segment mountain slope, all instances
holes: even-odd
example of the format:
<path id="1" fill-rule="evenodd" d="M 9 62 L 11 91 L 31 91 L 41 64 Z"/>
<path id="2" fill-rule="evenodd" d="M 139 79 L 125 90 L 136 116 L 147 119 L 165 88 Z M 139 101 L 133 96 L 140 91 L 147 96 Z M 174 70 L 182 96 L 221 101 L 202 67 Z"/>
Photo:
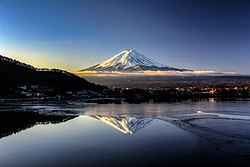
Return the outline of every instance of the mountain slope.
<path id="1" fill-rule="evenodd" d="M 56 92 L 77 91 L 84 90 L 103 91 L 104 87 L 99 85 L 93 84 L 78 76 L 70 73 L 66 71 L 55 69 L 38 69 L 34 67 L 6 57 L 0 55 L 0 80 L 1 78 L 0 87 L 0 91 L 1 95 L 8 93 L 12 90 L 15 90 L 19 86 L 28 85 L 26 86 L 37 85 L 41 85 L 51 87 L 53 87 Z"/>
<path id="2" fill-rule="evenodd" d="M 184 69 L 180 69 L 167 66 L 161 64 L 141 54 L 140 54 L 134 50 L 124 50 L 118 54 L 108 59 L 103 62 L 88 68 L 80 71 L 115 71 L 126 72 L 143 71 L 147 70 L 158 71 L 187 71 Z"/>

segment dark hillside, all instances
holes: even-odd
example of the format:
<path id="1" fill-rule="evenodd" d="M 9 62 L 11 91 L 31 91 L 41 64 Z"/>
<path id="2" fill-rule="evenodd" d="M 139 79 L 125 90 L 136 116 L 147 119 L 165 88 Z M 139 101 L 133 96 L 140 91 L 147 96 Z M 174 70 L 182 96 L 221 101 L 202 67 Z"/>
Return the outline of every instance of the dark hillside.
<path id="1" fill-rule="evenodd" d="M 97 92 L 101 92 L 105 87 L 91 83 L 80 77 L 66 71 L 55 69 L 38 69 L 34 67 L 6 57 L 0 55 L 0 93 L 3 94 L 9 93 L 13 90 L 17 89 L 20 86 L 25 86 L 29 87 L 32 85 L 40 85 L 49 87 L 53 89 L 55 93 L 65 92 L 68 91 L 72 91 L 91 90 Z"/>

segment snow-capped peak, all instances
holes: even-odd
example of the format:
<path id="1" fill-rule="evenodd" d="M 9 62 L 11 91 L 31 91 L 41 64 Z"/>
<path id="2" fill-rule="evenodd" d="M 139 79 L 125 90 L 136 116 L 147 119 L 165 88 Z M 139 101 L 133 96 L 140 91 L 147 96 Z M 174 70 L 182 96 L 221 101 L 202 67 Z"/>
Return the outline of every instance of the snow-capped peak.
<path id="1" fill-rule="evenodd" d="M 163 67 L 167 67 L 150 59 L 145 56 L 140 54 L 134 50 L 130 49 L 131 50 L 125 50 L 114 56 L 106 60 L 95 67 L 97 69 L 101 67 L 105 67 L 105 68 L 109 67 L 113 67 L 116 69 L 121 69 L 119 68 L 126 69 L 130 67 L 138 65 L 145 66 Z"/>
<path id="2" fill-rule="evenodd" d="M 122 71 L 120 72 L 126 71 L 128 72 L 135 71 L 154 70 L 152 71 L 162 70 L 166 71 L 173 70 L 179 71 L 183 69 L 178 69 L 163 65 L 143 55 L 132 49 L 127 49 L 102 62 L 96 65 L 89 68 L 83 70 L 83 71 L 87 70 L 94 71 Z"/>

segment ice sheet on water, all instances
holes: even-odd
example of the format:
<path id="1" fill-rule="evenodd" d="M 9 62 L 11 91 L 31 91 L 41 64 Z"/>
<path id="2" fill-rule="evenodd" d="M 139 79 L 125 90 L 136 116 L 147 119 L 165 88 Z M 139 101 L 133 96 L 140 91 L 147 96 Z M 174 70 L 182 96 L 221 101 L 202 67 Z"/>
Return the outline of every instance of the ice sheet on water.
<path id="1" fill-rule="evenodd" d="M 214 113 L 209 113 L 201 111 L 197 111 L 197 114 L 200 115 L 208 115 L 217 116 L 221 118 L 235 119 L 246 120 L 250 120 L 250 116 L 240 115 L 228 114 Z M 194 113 L 193 115 L 195 115 Z"/>

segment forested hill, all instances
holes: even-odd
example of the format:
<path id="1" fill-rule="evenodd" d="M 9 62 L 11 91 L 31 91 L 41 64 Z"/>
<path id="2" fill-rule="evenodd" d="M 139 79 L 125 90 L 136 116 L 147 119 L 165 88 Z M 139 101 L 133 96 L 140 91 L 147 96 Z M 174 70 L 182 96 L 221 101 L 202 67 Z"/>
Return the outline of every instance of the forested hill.
<path id="1" fill-rule="evenodd" d="M 102 92 L 105 87 L 100 85 L 93 84 L 82 78 L 78 76 L 63 70 L 55 69 L 39 69 L 32 66 L 7 57 L 1 56 L 0 54 L 0 95 L 4 94 L 9 93 L 14 90 L 21 86 L 25 86 L 29 87 L 33 85 L 41 85 L 49 88 L 53 88 L 54 93 L 60 93 L 68 91 L 74 91 L 89 90 L 97 92 Z"/>

